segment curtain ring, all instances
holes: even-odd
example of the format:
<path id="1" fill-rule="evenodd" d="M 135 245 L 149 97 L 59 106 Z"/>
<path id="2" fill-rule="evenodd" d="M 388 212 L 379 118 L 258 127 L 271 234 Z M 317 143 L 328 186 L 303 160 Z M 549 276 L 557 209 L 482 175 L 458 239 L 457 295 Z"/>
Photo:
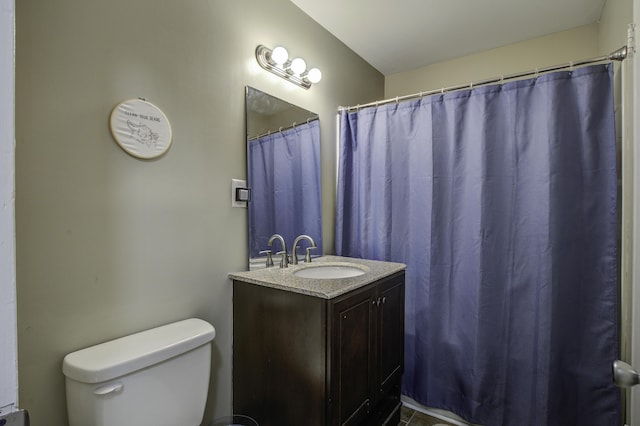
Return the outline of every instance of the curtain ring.
<path id="1" fill-rule="evenodd" d="M 395 99 L 396 103 L 399 103 L 399 98 L 397 95 Z"/>
<path id="2" fill-rule="evenodd" d="M 307 118 L 307 119 L 306 123 L 309 124 L 310 120 L 310 118 Z"/>
<path id="3" fill-rule="evenodd" d="M 445 89 L 443 86 L 441 89 L 441 94 L 444 94 L 445 90 Z"/>
<path id="4" fill-rule="evenodd" d="M 283 129 L 281 125 L 279 128 L 279 132 L 282 132 L 282 128 Z"/>

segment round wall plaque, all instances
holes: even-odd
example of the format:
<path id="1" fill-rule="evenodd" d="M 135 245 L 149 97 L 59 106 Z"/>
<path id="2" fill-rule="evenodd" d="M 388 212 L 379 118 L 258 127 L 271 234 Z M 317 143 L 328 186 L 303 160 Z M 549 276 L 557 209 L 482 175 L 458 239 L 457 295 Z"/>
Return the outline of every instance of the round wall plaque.
<path id="1" fill-rule="evenodd" d="M 113 138 L 124 151 L 137 158 L 150 159 L 163 155 L 170 147 L 172 140 L 172 131 L 171 126 L 166 116 L 158 107 L 143 99 L 130 99 L 120 103 L 112 110 L 110 118 L 110 127 Z"/>

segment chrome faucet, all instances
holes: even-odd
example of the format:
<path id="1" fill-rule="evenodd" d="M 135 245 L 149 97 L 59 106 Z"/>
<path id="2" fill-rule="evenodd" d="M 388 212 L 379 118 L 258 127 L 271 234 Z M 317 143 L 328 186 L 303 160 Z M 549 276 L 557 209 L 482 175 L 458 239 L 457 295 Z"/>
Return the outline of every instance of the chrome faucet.
<path id="1" fill-rule="evenodd" d="M 274 265 L 272 257 L 272 253 L 271 250 L 262 250 L 264 251 L 260 251 L 259 254 L 266 254 L 266 261 L 265 266 L 266 268 L 273 267 Z"/>
<path id="2" fill-rule="evenodd" d="M 310 244 L 310 246 L 306 248 L 306 253 L 304 262 L 308 263 L 312 261 L 311 260 L 310 250 L 315 249 L 316 245 L 313 239 L 309 236 L 304 234 L 299 236 L 295 239 L 293 244 L 291 256 L 292 256 L 292 264 L 297 265 L 298 263 L 297 252 L 297 248 L 298 244 L 301 240 L 306 239 Z"/>
<path id="3" fill-rule="evenodd" d="M 289 263 L 287 250 L 286 243 L 283 237 L 279 234 L 274 234 L 269 238 L 267 245 L 272 246 L 273 241 L 277 239 L 280 241 L 282 250 L 276 253 L 281 255 L 280 268 L 287 268 Z"/>

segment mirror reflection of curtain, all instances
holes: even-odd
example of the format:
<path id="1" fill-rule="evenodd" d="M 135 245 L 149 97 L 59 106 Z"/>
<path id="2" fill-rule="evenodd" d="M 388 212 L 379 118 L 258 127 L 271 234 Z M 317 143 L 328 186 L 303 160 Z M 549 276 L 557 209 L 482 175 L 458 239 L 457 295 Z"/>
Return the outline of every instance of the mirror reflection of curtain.
<path id="1" fill-rule="evenodd" d="M 258 257 L 261 250 L 267 249 L 267 242 L 271 235 L 278 233 L 284 237 L 290 250 L 294 239 L 301 234 L 309 234 L 319 247 L 311 254 L 322 254 L 321 212 L 320 175 L 320 138 L 319 121 L 315 120 L 283 131 L 264 136 L 249 142 L 248 149 L 248 176 L 252 207 L 249 212 L 250 257 Z M 277 245 L 273 251 L 282 249 Z"/>
<path id="2" fill-rule="evenodd" d="M 485 425 L 619 425 L 620 394 L 612 381 L 611 364 L 618 356 L 618 298 L 616 236 L 616 144 L 613 110 L 613 73 L 611 63 L 554 73 L 530 79 L 429 97 L 342 114 L 336 224 L 336 254 L 407 263 L 405 367 L 402 393 L 425 405 L 452 411 L 473 423 Z"/>

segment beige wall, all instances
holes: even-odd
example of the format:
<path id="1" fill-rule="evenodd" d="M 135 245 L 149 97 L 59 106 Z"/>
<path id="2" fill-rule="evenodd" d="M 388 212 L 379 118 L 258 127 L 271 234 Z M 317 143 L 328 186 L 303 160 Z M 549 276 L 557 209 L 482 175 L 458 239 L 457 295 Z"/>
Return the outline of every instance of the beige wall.
<path id="1" fill-rule="evenodd" d="M 503 75 L 542 68 L 577 60 L 599 56 L 598 47 L 598 24 L 592 24 L 514 44 L 435 64 L 411 71 L 389 75 L 385 80 L 385 99 L 405 95 L 492 78 Z"/>
<path id="2" fill-rule="evenodd" d="M 599 24 L 598 47 L 601 55 L 605 55 L 627 44 L 627 26 L 633 22 L 633 4 L 632 0 L 607 0 L 603 9 Z"/>
<path id="3" fill-rule="evenodd" d="M 245 269 L 247 262 L 246 210 L 230 207 L 230 180 L 245 177 L 244 85 L 249 85 L 321 114 L 322 134 L 324 242 L 328 249 L 333 246 L 335 167 L 335 119 L 337 106 L 371 101 L 383 97 L 383 77 L 286 0 L 181 2 L 162 0 L 125 1 L 32 0 L 17 2 L 16 167 L 18 336 L 20 403 L 30 411 L 34 425 L 61 426 L 67 424 L 61 362 L 66 353 L 122 335 L 193 316 L 210 321 L 218 330 L 213 346 L 212 378 L 206 420 L 231 413 L 231 285 L 226 273 Z M 140 161 L 124 153 L 109 136 L 108 117 L 113 107 L 123 99 L 145 97 L 165 111 L 173 127 L 173 145 L 165 156 L 155 161 Z M 281 44 L 323 71 L 323 80 L 307 92 L 259 68 L 254 58 L 255 47 L 261 43 L 271 47 Z"/>
<path id="4" fill-rule="evenodd" d="M 608 54 L 627 43 L 627 25 L 632 22 L 632 0 L 609 0 L 605 3 L 600 22 L 497 48 L 409 71 L 385 76 L 385 98 L 390 98 L 462 84 L 535 69 Z"/>

